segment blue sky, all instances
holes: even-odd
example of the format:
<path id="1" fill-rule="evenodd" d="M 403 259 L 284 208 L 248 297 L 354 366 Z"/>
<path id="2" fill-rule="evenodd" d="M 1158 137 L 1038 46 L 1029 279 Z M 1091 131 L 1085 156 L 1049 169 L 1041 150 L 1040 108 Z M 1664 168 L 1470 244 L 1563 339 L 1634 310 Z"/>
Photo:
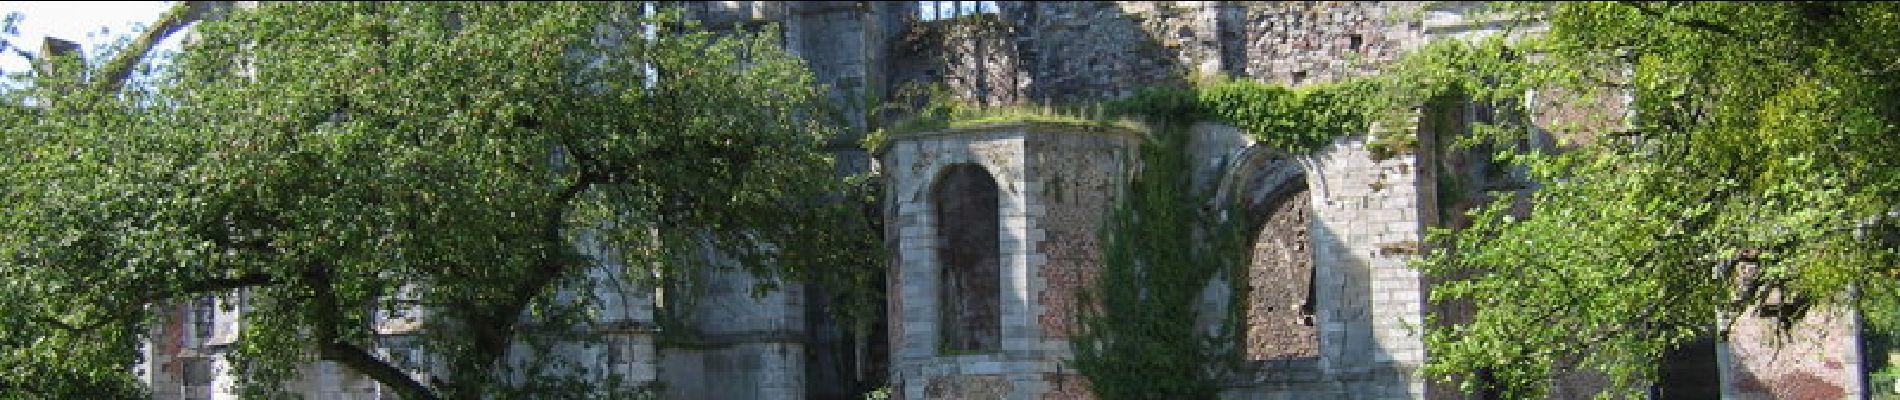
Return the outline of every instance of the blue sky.
<path id="1" fill-rule="evenodd" d="M 79 42 L 87 49 L 86 54 L 93 55 L 98 47 L 121 35 L 136 35 L 141 27 L 148 25 L 176 2 L 142 2 L 54 1 L 40 2 L 30 1 L 0 1 L 0 15 L 15 12 L 24 14 L 19 26 L 19 35 L 4 38 L 11 43 L 37 53 L 43 37 L 49 36 Z M 28 61 L 10 52 L 0 55 L 0 71 L 11 72 L 24 70 L 28 65 Z M 174 36 L 158 46 L 160 51 L 177 49 L 180 35 Z"/>

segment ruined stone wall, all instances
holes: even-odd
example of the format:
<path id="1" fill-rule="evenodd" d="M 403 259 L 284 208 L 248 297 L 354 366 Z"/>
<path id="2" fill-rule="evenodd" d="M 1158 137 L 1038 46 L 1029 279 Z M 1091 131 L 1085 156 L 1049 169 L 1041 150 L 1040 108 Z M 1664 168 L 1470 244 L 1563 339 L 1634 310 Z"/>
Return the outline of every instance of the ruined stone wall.
<path id="1" fill-rule="evenodd" d="M 1124 97 L 1143 87 L 1183 85 L 1189 71 L 1180 58 L 1185 48 L 1203 45 L 1195 37 L 1208 28 L 1188 22 L 1199 14 L 1200 4 L 1180 6 L 1163 2 L 1120 2 L 1085 1 L 1081 2 L 1016 2 L 998 3 L 1003 15 L 1020 29 L 1019 36 L 1028 42 L 1021 45 L 1021 56 L 1029 69 L 1029 96 L 1039 103 L 1081 103 Z M 1185 31 L 1189 39 L 1181 40 L 1177 34 Z"/>
<path id="2" fill-rule="evenodd" d="M 893 52 L 893 82 L 945 82 L 962 100 L 984 104 L 1083 104 L 1124 97 L 1146 87 L 1186 85 L 1192 76 L 1218 74 L 1296 84 L 1368 73 L 1376 63 L 1394 59 L 1403 50 L 1423 41 L 1412 4 L 1323 2 L 1095 2 L 999 2 L 999 23 L 982 30 L 953 31 L 910 29 L 901 44 L 913 45 Z M 1352 398 L 1370 395 L 1421 395 L 1424 389 L 1410 373 L 1423 357 L 1421 343 L 1404 328 L 1423 320 L 1423 290 L 1415 273 L 1403 266 L 1420 239 L 1417 179 L 1408 175 L 1411 159 L 1373 161 L 1359 138 L 1301 162 L 1319 180 L 1343 179 L 1359 186 L 1336 194 L 1319 189 L 1327 182 L 1312 182 L 1316 189 L 1307 193 L 1310 225 L 1305 242 L 1311 242 L 1312 285 L 1302 288 L 1264 275 L 1300 275 L 1300 270 L 1264 270 L 1258 286 L 1290 292 L 1312 292 L 1316 302 L 1308 338 L 1286 347 L 1310 350 L 1315 357 L 1289 357 L 1262 367 L 1260 375 L 1240 378 L 1231 394 L 1244 397 L 1268 393 L 1301 393 L 1322 398 Z M 1087 256 L 1068 258 L 1063 244 L 1084 242 L 1057 237 L 1068 234 L 1047 229 L 1048 260 L 1041 278 L 1044 327 L 1052 338 L 1071 329 L 1056 317 L 1072 306 L 1051 293 L 1073 291 L 1067 282 L 1091 280 L 1086 269 L 1071 269 L 1065 265 L 1089 265 Z M 1237 149 L 1209 142 L 1208 157 L 1196 157 L 1197 167 L 1219 169 L 1222 158 Z M 1050 376 L 1044 385 L 1068 387 L 1072 376 Z M 1061 212 L 1045 209 L 1045 219 L 1070 218 Z M 1083 391 L 1051 390 L 1049 396 L 1078 395 Z M 896 255 L 900 263 L 915 263 L 909 255 Z M 893 329 L 910 329 L 905 322 L 893 321 Z M 915 286 L 910 282 L 893 282 L 893 288 Z M 896 303 L 918 297 L 894 295 Z M 900 212 L 896 221 L 913 224 Z M 1207 298 L 1224 297 L 1216 288 Z M 1211 182 L 1206 172 L 1194 178 Z"/>
<path id="3" fill-rule="evenodd" d="M 759 279 L 741 270 L 723 269 L 698 272 L 690 284 L 674 287 L 661 311 L 673 323 L 663 328 L 677 330 L 666 334 L 667 340 L 658 344 L 659 379 L 666 384 L 665 399 L 797 399 L 805 397 L 805 367 L 803 287 L 792 285 L 754 296 Z"/>
<path id="4" fill-rule="evenodd" d="M 1066 339 L 1072 327 L 1075 291 L 1093 279 L 1092 270 L 1099 265 L 1099 225 L 1128 170 L 1136 140 L 1132 133 L 1103 131 L 1098 128 L 1053 124 L 1002 124 L 994 126 L 897 137 L 880 157 L 886 181 L 894 258 L 889 306 L 893 315 L 891 372 L 893 391 L 904 398 L 1069 398 L 1086 393 L 1076 384 L 1080 378 L 1062 367 L 1069 351 Z M 930 193 L 951 165 L 975 165 L 992 174 L 998 185 L 1002 276 L 996 297 L 1000 300 L 1002 345 L 1000 351 L 964 352 L 943 349 L 939 293 L 940 246 L 945 245 L 935 227 L 952 221 L 940 220 Z"/>
<path id="5" fill-rule="evenodd" d="M 1298 2 L 1245 2 L 1225 10 L 1228 20 L 1238 19 L 1240 38 L 1245 56 L 1244 75 L 1262 81 L 1293 85 L 1330 80 L 1372 73 L 1376 66 L 1396 59 L 1409 49 L 1421 44 L 1418 3 L 1390 2 L 1302 1 Z"/>
<path id="6" fill-rule="evenodd" d="M 1788 333 L 1777 332 L 1776 311 L 1771 307 L 1756 306 L 1724 319 L 1732 323 L 1729 340 L 1716 343 L 1717 358 L 1722 371 L 1722 397 L 1727 399 L 1756 400 L 1827 399 L 1860 398 L 1864 392 L 1859 334 L 1861 324 L 1855 312 L 1839 308 L 1815 309 L 1806 317 L 1794 322 Z"/>
<path id="7" fill-rule="evenodd" d="M 948 20 L 926 21 L 910 20 L 902 36 L 893 42 L 894 59 L 900 62 L 892 75 L 903 84 L 941 82 L 957 98 L 971 103 L 992 106 L 1029 103 L 1030 78 L 1021 50 L 1017 27 L 994 14 L 977 14 Z"/>
<path id="8" fill-rule="evenodd" d="M 1304 227 L 1260 232 L 1291 240 L 1304 230 L 1305 250 L 1297 252 L 1282 247 L 1273 252 L 1277 257 L 1309 257 L 1317 349 L 1310 355 L 1296 352 L 1249 362 L 1249 367 L 1226 381 L 1225 399 L 1309 399 L 1420 398 L 1428 395 L 1423 380 L 1413 374 L 1424 359 L 1423 343 L 1415 330 L 1423 321 L 1425 298 L 1420 274 L 1405 264 L 1416 256 L 1422 237 L 1421 182 L 1414 170 L 1417 156 L 1408 153 L 1377 160 L 1366 147 L 1365 135 L 1344 136 L 1311 155 L 1283 155 L 1272 149 L 1258 148 L 1235 127 L 1203 123 L 1194 128 L 1197 142 L 1211 145 L 1192 146 L 1196 159 L 1217 160 L 1226 168 L 1205 168 L 1196 180 L 1209 182 L 1221 196 L 1267 211 L 1253 216 L 1268 227 L 1275 218 L 1288 219 L 1287 204 L 1273 201 L 1293 193 L 1303 197 L 1307 220 Z M 1228 304 L 1232 288 L 1221 288 L 1218 281 L 1203 298 L 1201 314 L 1221 315 L 1234 307 L 1251 307 L 1259 304 Z M 1290 294 L 1301 289 L 1295 280 L 1266 279 L 1253 283 L 1267 290 Z M 1284 263 L 1253 263 L 1247 272 L 1269 275 L 1289 274 Z M 1243 326 L 1275 322 L 1246 320 Z M 1247 313 L 1243 318 L 1272 317 Z M 1270 334 L 1279 341 L 1290 337 Z"/>
<path id="9" fill-rule="evenodd" d="M 1244 316 L 1246 320 L 1245 352 L 1247 360 L 1268 360 L 1317 357 L 1319 348 L 1318 333 L 1314 323 L 1314 305 L 1312 301 L 1313 268 L 1308 233 L 1310 200 L 1305 190 L 1299 190 L 1264 206 L 1265 210 L 1249 213 L 1264 219 L 1255 230 L 1247 273 L 1247 292 Z M 1304 186 L 1304 181 L 1292 184 Z"/>
<path id="10" fill-rule="evenodd" d="M 881 158 L 895 215 L 889 216 L 897 233 L 895 250 L 902 262 L 890 267 L 894 282 L 888 304 L 897 325 L 892 328 L 891 380 L 895 394 L 908 399 L 926 399 L 926 388 L 936 388 L 939 393 L 952 393 L 949 398 L 999 390 L 984 384 L 963 384 L 958 375 L 999 375 L 1005 371 L 1006 354 L 1023 346 L 1027 328 L 1021 319 L 1025 312 L 1025 259 L 1029 252 L 1022 244 L 1025 205 L 1022 182 L 1022 132 L 992 132 L 894 142 Z M 935 227 L 948 221 L 938 221 L 930 194 L 945 167 L 964 163 L 975 164 L 990 174 L 999 185 L 1002 271 L 1001 299 L 1003 351 L 972 354 L 948 353 L 941 347 L 940 293 L 938 249 L 942 246 Z"/>
<path id="11" fill-rule="evenodd" d="M 908 20 L 892 45 L 892 85 L 938 81 L 949 85 L 960 99 L 978 104 L 1081 104 L 1121 98 L 1147 87 L 1186 85 L 1193 77 L 1222 75 L 1288 84 L 1300 84 L 1365 74 L 1423 42 L 1420 6 L 1408 2 L 1297 2 L 1130 1 L 1016 2 L 997 2 L 999 13 L 939 21 Z"/>
<path id="12" fill-rule="evenodd" d="M 1129 138 L 1092 135 L 1042 135 L 1029 142 L 1032 157 L 1028 161 L 1038 191 L 1034 193 L 1037 204 L 1032 205 L 1031 214 L 1037 217 L 1038 230 L 1032 230 L 1028 238 L 1038 251 L 1041 261 L 1030 281 L 1031 288 L 1037 288 L 1035 313 L 1042 334 L 1041 351 L 1043 359 L 1070 359 L 1069 338 L 1076 333 L 1078 308 L 1090 305 L 1077 303 L 1080 292 L 1092 288 L 1099 277 L 1102 260 L 1102 230 L 1116 199 L 1124 190 L 1135 151 Z M 1054 365 L 1043 365 L 1042 382 L 1047 390 L 1042 398 L 1046 400 L 1092 398 L 1081 375 Z"/>
<path id="13" fill-rule="evenodd" d="M 1102 229 L 1129 171 L 1125 170 L 1132 150 L 1125 141 L 1089 135 L 1043 135 L 1029 142 L 1032 157 L 1028 162 L 1041 191 L 1034 193 L 1037 204 L 1032 206 L 1032 215 L 1039 217 L 1040 235 L 1032 233 L 1031 238 L 1044 261 L 1030 284 L 1043 288 L 1038 297 L 1038 323 L 1048 339 L 1066 339 L 1075 333 L 1076 295 L 1096 281 L 1102 261 Z"/>
<path id="14" fill-rule="evenodd" d="M 1212 44 L 1213 30 L 1212 8 L 1198 4 L 1177 5 L 1172 2 L 1093 2 L 997 2 L 999 13 L 936 21 L 908 21 L 900 41 L 893 42 L 893 85 L 944 82 L 961 100 L 981 104 L 1080 104 L 1123 97 L 1148 86 L 1184 85 L 1190 72 L 1184 59 L 1219 59 Z"/>

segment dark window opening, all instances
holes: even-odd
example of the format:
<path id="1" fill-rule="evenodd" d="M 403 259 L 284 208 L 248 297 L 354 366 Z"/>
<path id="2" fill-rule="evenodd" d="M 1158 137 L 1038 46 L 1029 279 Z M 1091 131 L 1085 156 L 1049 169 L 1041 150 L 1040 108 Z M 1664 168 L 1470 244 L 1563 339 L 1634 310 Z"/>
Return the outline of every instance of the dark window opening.
<path id="1" fill-rule="evenodd" d="M 190 309 L 194 336 L 200 346 L 208 343 L 215 333 L 216 311 L 216 302 L 215 297 L 207 296 L 193 301 Z"/>
<path id="2" fill-rule="evenodd" d="M 943 349 L 947 351 L 991 351 L 1000 349 L 1000 224 L 998 185 L 983 168 L 972 164 L 958 164 L 948 168 L 933 192 L 933 201 L 936 206 L 940 286 L 939 297 Z"/>
<path id="3" fill-rule="evenodd" d="M 1712 399 L 1721 397 L 1721 380 L 1719 364 L 1716 355 L 1716 343 L 1712 335 L 1706 335 L 1670 348 L 1662 357 L 1657 383 L 1652 387 L 1654 399 Z"/>
<path id="4" fill-rule="evenodd" d="M 183 360 L 183 365 L 181 373 L 182 398 L 188 400 L 197 400 L 201 399 L 208 400 L 212 398 L 212 386 L 214 375 L 212 360 L 203 358 L 188 358 Z"/>
<path id="5" fill-rule="evenodd" d="M 183 385 L 195 387 L 211 385 L 213 378 L 211 361 L 206 359 L 192 358 L 185 361 L 182 376 Z"/>

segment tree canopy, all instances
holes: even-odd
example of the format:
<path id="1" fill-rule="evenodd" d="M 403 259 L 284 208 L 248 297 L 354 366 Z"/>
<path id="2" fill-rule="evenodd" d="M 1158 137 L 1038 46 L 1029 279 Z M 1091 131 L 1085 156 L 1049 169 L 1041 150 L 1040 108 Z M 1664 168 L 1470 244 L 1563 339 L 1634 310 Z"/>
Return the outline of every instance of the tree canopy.
<path id="1" fill-rule="evenodd" d="M 606 393 L 579 378 L 507 361 L 524 344 L 560 337 L 591 322 L 585 270 L 619 266 L 627 276 L 668 277 L 711 266 L 710 252 L 767 277 L 815 281 L 841 288 L 875 288 L 870 270 L 877 243 L 824 145 L 837 130 L 824 124 L 821 91 L 803 62 L 780 49 L 774 34 L 710 33 L 671 15 L 628 4 L 477 2 L 321 2 L 265 5 L 201 23 L 174 67 L 151 87 L 86 84 L 79 69 L 29 77 L 25 88 L 0 94 L 0 214 L 0 364 L 0 397 L 139 396 L 137 345 L 164 306 L 204 296 L 225 296 L 244 305 L 242 329 L 229 354 L 247 394 L 273 394 L 305 361 L 332 360 L 410 398 L 470 398 L 484 394 L 532 393 L 541 398 Z M 421 350 L 443 358 L 431 379 L 418 379 L 376 353 L 372 321 L 380 310 L 426 309 Z M 119 74 L 121 65 L 109 62 L 102 74 Z"/>
<path id="2" fill-rule="evenodd" d="M 1428 337 L 1430 373 L 1488 378 L 1466 380 L 1467 390 L 1486 386 L 1512 397 L 1541 397 L 1554 375 L 1577 368 L 1605 372 L 1622 393 L 1633 394 L 1657 374 L 1658 359 L 1669 349 L 1695 338 L 1724 332 L 1717 315 L 1733 315 L 1775 293 L 1807 302 L 1809 310 L 1844 307 L 1859 310 L 1873 326 L 1891 326 L 1895 308 L 1896 245 L 1899 241 L 1900 155 L 1900 66 L 1900 4 L 1877 2 L 1558 2 L 1506 4 L 1501 8 L 1543 25 L 1548 31 L 1520 41 L 1444 45 L 1413 74 L 1428 77 L 1463 73 L 1457 86 L 1474 100 L 1494 102 L 1521 115 L 1536 115 L 1521 102 L 1529 89 L 1545 94 L 1568 93 L 1574 106 L 1625 94 L 1633 98 L 1628 126 L 1616 131 L 1553 128 L 1564 152 L 1507 152 L 1499 156 L 1524 168 L 1539 187 L 1528 195 L 1529 209 L 1512 210 L 1512 195 L 1474 212 L 1470 227 L 1438 235 L 1440 248 L 1422 264 L 1428 272 L 1450 279 L 1432 288 L 1435 301 L 1468 300 L 1478 308 L 1472 318 L 1433 331 Z M 1528 121 L 1519 118 L 1476 138 L 1506 144 L 1524 138 Z M 1599 120 L 1624 121 L 1613 112 L 1591 116 Z"/>

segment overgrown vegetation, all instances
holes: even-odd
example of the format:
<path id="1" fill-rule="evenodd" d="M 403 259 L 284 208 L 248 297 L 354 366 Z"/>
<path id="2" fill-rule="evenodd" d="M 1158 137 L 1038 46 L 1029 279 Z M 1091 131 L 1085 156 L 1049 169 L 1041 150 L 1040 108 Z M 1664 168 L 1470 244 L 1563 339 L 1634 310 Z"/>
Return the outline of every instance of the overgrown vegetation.
<path id="1" fill-rule="evenodd" d="M 64 59 L 58 74 L 22 76 L 21 88 L 0 94 L 0 185 L 0 371 L 0 398 L 141 397 L 133 370 L 145 332 L 184 302 L 216 296 L 241 305 L 243 324 L 225 355 L 242 395 L 275 398 L 312 361 L 332 361 L 406 398 L 633 398 L 644 389 L 602 377 L 598 364 L 554 351 L 561 344 L 591 345 L 602 339 L 594 327 L 609 322 L 594 291 L 603 275 L 664 280 L 718 267 L 739 267 L 764 279 L 814 282 L 874 297 L 879 243 L 849 181 L 837 175 L 826 142 L 837 129 L 813 120 L 824 100 L 807 66 L 768 34 L 717 34 L 696 28 L 669 11 L 650 16 L 636 3 L 320 2 L 258 5 L 200 25 L 175 65 L 149 88 L 85 83 L 93 68 Z M 373 330 L 380 314 L 412 311 L 426 328 L 407 343 L 430 357 L 423 368 L 377 354 L 390 339 Z M 652 37 L 635 34 L 650 25 L 662 28 Z"/>
<path id="2" fill-rule="evenodd" d="M 894 99 L 872 109 L 871 114 L 901 116 L 901 118 L 869 133 L 859 142 L 862 147 L 876 152 L 895 137 L 953 129 L 961 129 L 994 124 L 1026 122 L 1092 127 L 1114 128 L 1136 131 L 1146 131 L 1147 127 L 1136 120 L 1110 115 L 1098 106 L 1075 107 L 1018 105 L 988 107 L 971 105 L 954 98 L 943 86 L 921 85 L 909 85 L 898 91 Z"/>
<path id="3" fill-rule="evenodd" d="M 1780 315 L 1782 327 L 1816 312 L 1860 311 L 1869 326 L 1890 329 L 1896 315 L 1900 258 L 1900 164 L 1900 141 L 1893 140 L 1900 121 L 1900 42 L 1900 4 L 1873 2 L 1736 3 L 1732 2 L 1562 2 L 1499 4 L 1519 20 L 1548 24 L 1548 33 L 1518 41 L 1434 45 L 1439 51 L 1402 72 L 1429 79 L 1447 65 L 1487 79 L 1466 88 L 1480 100 L 1503 100 L 1532 91 L 1570 96 L 1563 107 L 1588 106 L 1604 96 L 1630 95 L 1633 119 L 1626 122 L 1617 107 L 1581 116 L 1611 126 L 1556 133 L 1566 151 L 1558 154 L 1529 153 L 1503 154 L 1544 186 L 1529 195 L 1530 208 L 1513 208 L 1510 195 L 1474 212 L 1469 228 L 1432 234 L 1439 248 L 1419 264 L 1428 274 L 1452 278 L 1433 287 L 1433 301 L 1470 301 L 1478 308 L 1469 322 L 1438 327 L 1427 336 L 1429 375 L 1461 380 L 1467 390 L 1489 390 L 1510 398 L 1542 398 L 1556 376 L 1590 370 L 1609 378 L 1611 395 L 1640 397 L 1658 375 L 1658 360 L 1671 349 L 1698 338 L 1727 334 L 1717 317 L 1757 318 L 1745 311 L 1776 293 L 1808 303 L 1807 311 Z M 1525 138 L 1522 122 L 1474 132 L 1473 139 L 1507 143 Z M 1528 116 L 1523 102 L 1496 102 Z"/>
<path id="4" fill-rule="evenodd" d="M 1872 328 L 1895 326 L 1900 258 L 1900 169 L 1895 127 L 1900 125 L 1900 70 L 1891 63 L 1900 56 L 1900 7 L 1892 3 L 1809 2 L 1767 3 L 1564 2 L 1502 4 L 1510 20 L 1548 23 L 1548 33 L 1519 39 L 1509 35 L 1428 44 L 1374 75 L 1293 89 L 1243 82 L 1206 82 L 1190 88 L 1156 89 L 1127 100 L 1131 115 L 1170 117 L 1143 152 L 1146 163 L 1108 229 L 1107 268 L 1085 323 L 1090 339 L 1077 341 L 1078 361 L 1105 398 L 1205 396 L 1217 348 L 1191 329 L 1191 308 L 1177 296 L 1198 292 L 1215 259 L 1175 240 L 1209 237 L 1184 221 L 1207 223 L 1203 213 L 1182 208 L 1188 191 L 1146 180 L 1181 173 L 1164 152 L 1181 121 L 1219 120 L 1242 128 L 1264 144 L 1294 153 L 1311 153 L 1343 135 L 1367 132 L 1374 156 L 1403 155 L 1419 143 L 1409 130 L 1420 106 L 1448 95 L 1495 107 L 1506 118 L 1473 126 L 1453 145 L 1498 144 L 1495 159 L 1523 169 L 1540 186 L 1523 208 L 1508 194 L 1471 213 L 1468 229 L 1432 233 L 1433 252 L 1418 264 L 1426 273 L 1447 279 L 1433 287 L 1432 301 L 1470 301 L 1477 312 L 1468 322 L 1435 326 L 1427 335 L 1429 376 L 1512 398 L 1541 398 L 1558 375 L 1591 370 L 1610 378 L 1610 395 L 1639 395 L 1657 375 L 1657 359 L 1688 340 L 1725 333 L 1716 316 L 1738 315 L 1773 292 L 1808 302 L 1808 310 L 1858 309 Z M 1520 151 L 1538 111 L 1525 104 L 1533 93 L 1574 114 L 1544 126 L 1564 152 Z M 1477 182 L 1440 182 L 1455 193 Z M 1627 121 L 1617 97 L 1634 98 Z M 1783 314 L 1783 327 L 1808 314 Z M 1148 339 L 1142 332 L 1172 332 Z"/>
<path id="5" fill-rule="evenodd" d="M 1150 88 L 1125 99 L 1094 105 L 1066 107 L 972 107 L 956 101 L 943 90 L 911 88 L 888 108 L 910 116 L 866 138 L 865 147 L 876 149 L 891 137 L 1003 122 L 1043 122 L 1082 125 L 1130 127 L 1130 120 L 1144 120 L 1148 135 L 1141 151 L 1141 169 L 1108 219 L 1104 232 L 1104 270 L 1094 287 L 1085 291 L 1082 304 L 1095 304 L 1077 315 L 1081 332 L 1074 338 L 1075 368 L 1090 379 L 1094 392 L 1106 399 L 1200 398 L 1213 397 L 1224 374 L 1238 369 L 1237 318 L 1225 317 L 1226 328 L 1207 331 L 1198 325 L 1194 302 L 1217 273 L 1242 274 L 1245 256 L 1239 218 L 1222 218 L 1241 214 L 1229 204 L 1215 204 L 1189 186 L 1189 161 L 1184 148 L 1190 126 L 1201 121 L 1217 121 L 1238 127 L 1263 145 L 1294 154 L 1310 154 L 1326 148 L 1343 135 L 1370 134 L 1369 149 L 1379 158 L 1415 151 L 1417 139 L 1410 127 L 1409 112 L 1428 98 L 1478 79 L 1427 81 L 1418 74 L 1354 78 L 1291 88 L 1250 81 L 1203 79 L 1190 88 Z M 1441 73 L 1458 66 L 1438 66 L 1428 73 Z M 1438 52 L 1464 50 L 1460 47 L 1442 47 Z"/>
<path id="6" fill-rule="evenodd" d="M 891 137 L 1002 122 L 1038 122 L 1116 127 L 1135 130 L 1146 130 L 1139 120 L 1162 116 L 1185 127 L 1206 120 L 1234 125 L 1265 146 L 1296 154 L 1309 154 L 1331 144 L 1335 138 L 1353 134 L 1373 133 L 1376 152 L 1401 153 L 1412 151 L 1417 139 L 1408 129 L 1372 129 L 1381 125 L 1404 127 L 1403 113 L 1391 111 L 1392 105 L 1405 103 L 1388 99 L 1405 93 L 1390 93 L 1384 80 L 1372 76 L 1291 88 L 1248 80 L 1200 79 L 1201 83 L 1186 88 L 1164 87 L 1145 89 L 1126 99 L 1100 104 L 1057 106 L 973 106 L 957 99 L 941 87 L 911 86 L 900 92 L 896 100 L 882 105 L 879 112 L 895 112 L 905 117 L 866 137 L 863 146 L 875 150 Z"/>
<path id="7" fill-rule="evenodd" d="M 1299 155 L 1322 150 L 1340 136 L 1363 133 L 1373 124 L 1369 103 L 1350 101 L 1357 91 L 1371 90 L 1370 79 L 1289 89 L 1251 81 L 1216 82 L 1195 88 L 1153 88 L 1104 105 L 1105 114 L 1141 117 L 1155 130 L 1141 149 L 1141 168 L 1111 213 L 1103 231 L 1103 270 L 1094 287 L 1083 292 L 1081 302 L 1098 308 L 1083 308 L 1077 316 L 1082 331 L 1072 338 L 1075 368 L 1090 379 L 1092 390 L 1103 399 L 1212 398 L 1218 394 L 1220 380 L 1243 368 L 1238 341 L 1241 330 L 1237 312 L 1223 317 L 1222 327 L 1210 330 L 1198 324 L 1201 311 L 1194 304 L 1216 275 L 1225 274 L 1232 280 L 1245 276 L 1246 261 L 1243 211 L 1235 204 L 1211 204 L 1210 194 L 1191 188 L 1191 161 L 1185 148 L 1190 125 L 1211 119 L 1239 127 L 1264 145 Z"/>
<path id="8" fill-rule="evenodd" d="M 1152 91 L 1108 106 L 1113 114 L 1140 115 L 1156 129 L 1141 148 L 1141 167 L 1103 226 L 1103 268 L 1095 286 L 1080 292 L 1080 304 L 1096 305 L 1078 309 L 1078 326 L 1083 327 L 1072 339 L 1074 368 L 1089 379 L 1093 392 L 1104 399 L 1213 398 L 1218 394 L 1217 380 L 1226 355 L 1231 354 L 1231 338 L 1201 331 L 1193 305 L 1210 279 L 1222 271 L 1234 270 L 1242 264 L 1241 236 L 1235 222 L 1221 219 L 1223 213 L 1206 207 L 1206 196 L 1192 190 L 1191 165 L 1185 149 L 1189 126 L 1196 121 L 1197 109 L 1180 91 Z"/>

